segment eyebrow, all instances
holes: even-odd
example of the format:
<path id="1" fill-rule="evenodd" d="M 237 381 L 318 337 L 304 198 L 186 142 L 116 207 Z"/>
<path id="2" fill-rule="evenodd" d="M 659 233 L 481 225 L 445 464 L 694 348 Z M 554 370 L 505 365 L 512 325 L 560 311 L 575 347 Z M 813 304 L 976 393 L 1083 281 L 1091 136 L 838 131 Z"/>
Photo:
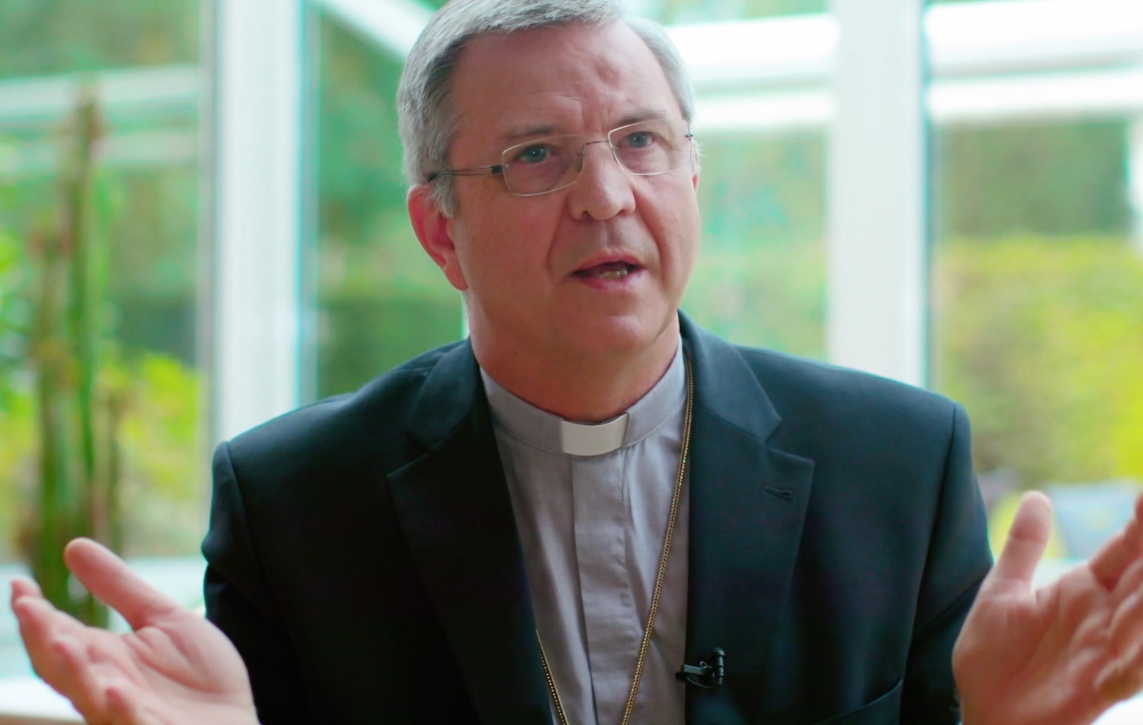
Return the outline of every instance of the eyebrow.
<path id="1" fill-rule="evenodd" d="M 501 140 L 506 141 L 513 141 L 533 137 L 553 135 L 556 133 L 554 125 L 536 125 L 534 126 L 523 126 L 509 129 L 506 133 L 501 136 Z"/>
<path id="2" fill-rule="evenodd" d="M 550 124 L 538 124 L 540 125 L 520 126 L 511 128 L 500 137 L 501 141 L 510 142 L 530 138 L 554 135 L 558 133 L 555 126 Z M 614 127 L 616 128 L 649 120 L 666 120 L 669 116 L 665 110 L 648 108 L 638 110 L 621 117 Z"/>
<path id="3" fill-rule="evenodd" d="M 649 120 L 668 120 L 668 113 L 662 109 L 643 109 L 634 113 L 624 116 L 619 122 L 616 128 L 627 125 L 641 122 Z"/>

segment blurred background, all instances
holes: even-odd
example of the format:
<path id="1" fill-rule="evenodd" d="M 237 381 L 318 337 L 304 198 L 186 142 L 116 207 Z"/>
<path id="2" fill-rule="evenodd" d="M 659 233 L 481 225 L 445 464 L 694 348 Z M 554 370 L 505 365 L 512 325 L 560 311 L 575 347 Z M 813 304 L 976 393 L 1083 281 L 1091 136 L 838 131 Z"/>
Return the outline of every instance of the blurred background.
<path id="1" fill-rule="evenodd" d="M 403 59 L 437 2 L 408 0 L 4 0 L 0 4 L 0 581 L 31 566 L 47 572 L 61 540 L 80 532 L 110 540 L 152 578 L 191 605 L 197 604 L 212 446 L 298 404 L 355 388 L 403 360 L 463 335 L 461 302 L 416 243 L 407 222 L 393 99 Z M 867 369 L 938 391 L 963 403 L 973 421 L 976 463 L 998 545 L 1020 490 L 1042 488 L 1057 504 L 1056 557 L 1084 557 L 1126 517 L 1143 476 L 1143 8 L 1137 0 L 723 0 L 629 0 L 631 10 L 667 24 L 691 67 L 699 94 L 695 133 L 702 150 L 703 252 L 683 307 L 697 322 L 732 340 Z M 0 616 L 0 677 L 28 674 L 6 609 Z M 99 618 L 63 576 L 57 585 L 79 612 Z"/>

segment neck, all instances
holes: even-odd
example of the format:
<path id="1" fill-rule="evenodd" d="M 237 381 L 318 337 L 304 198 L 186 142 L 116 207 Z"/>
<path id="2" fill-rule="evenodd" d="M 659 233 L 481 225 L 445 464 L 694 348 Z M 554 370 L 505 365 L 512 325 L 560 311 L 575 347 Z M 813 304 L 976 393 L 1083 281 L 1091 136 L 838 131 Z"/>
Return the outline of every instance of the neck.
<path id="1" fill-rule="evenodd" d="M 602 422 L 620 415 L 651 390 L 666 372 L 681 341 L 677 324 L 666 330 L 652 345 L 633 353 L 597 354 L 579 356 L 532 354 L 519 349 L 501 352 L 488 345 L 482 345 L 478 335 L 472 335 L 473 349 L 478 361 L 487 374 L 508 391 L 531 404 L 566 420 L 577 422 Z"/>

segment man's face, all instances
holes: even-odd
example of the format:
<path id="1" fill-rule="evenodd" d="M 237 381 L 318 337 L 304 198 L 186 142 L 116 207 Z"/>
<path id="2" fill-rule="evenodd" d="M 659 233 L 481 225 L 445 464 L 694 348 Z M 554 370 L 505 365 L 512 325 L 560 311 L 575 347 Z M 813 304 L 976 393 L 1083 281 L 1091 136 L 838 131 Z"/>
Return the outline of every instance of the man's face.
<path id="1" fill-rule="evenodd" d="M 617 164 L 606 142 L 587 146 L 582 173 L 572 186 L 543 196 L 513 197 L 497 175 L 453 178 L 458 208 L 454 217 L 419 225 L 416 203 L 410 207 L 422 241 L 456 288 L 466 291 L 470 328 L 478 354 L 573 360 L 601 355 L 625 355 L 655 348 L 674 350 L 678 305 L 695 261 L 700 233 L 695 165 L 685 162 L 676 171 L 656 176 L 631 176 Z M 587 141 L 605 139 L 610 129 L 656 116 L 666 119 L 682 144 L 687 129 L 660 65 L 645 43 L 624 24 L 575 26 L 478 37 L 462 51 L 454 71 L 453 88 L 458 125 L 448 158 L 451 169 L 499 164 L 503 149 L 536 138 L 558 134 L 582 134 Z"/>

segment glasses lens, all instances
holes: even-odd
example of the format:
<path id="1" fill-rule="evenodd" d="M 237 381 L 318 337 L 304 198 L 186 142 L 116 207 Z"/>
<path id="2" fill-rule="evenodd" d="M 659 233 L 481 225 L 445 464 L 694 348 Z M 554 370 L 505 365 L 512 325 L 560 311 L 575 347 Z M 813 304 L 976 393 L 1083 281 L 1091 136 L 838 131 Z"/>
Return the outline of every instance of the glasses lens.
<path id="1" fill-rule="evenodd" d="M 580 171 L 582 154 L 587 142 L 582 135 L 563 135 L 540 138 L 513 146 L 503 151 L 501 161 L 503 178 L 510 193 L 523 196 L 542 194 L 565 187 L 574 182 Z M 687 163 L 691 152 L 689 137 L 666 121 L 651 120 L 620 127 L 611 131 L 607 136 L 616 159 L 623 168 L 633 175 L 651 175 L 662 174 L 682 167 Z"/>
<path id="2" fill-rule="evenodd" d="M 610 132 L 609 138 L 618 161 L 630 173 L 638 175 L 652 175 L 666 173 L 685 165 L 689 151 L 689 139 L 669 123 L 664 121 L 652 120 L 620 127 Z"/>
<path id="3" fill-rule="evenodd" d="M 579 151 L 583 144 L 582 136 L 555 136 L 537 139 L 511 147 L 503 152 L 502 160 L 504 180 L 510 192 L 522 195 L 537 194 L 547 192 L 571 181 L 576 172 Z"/>

